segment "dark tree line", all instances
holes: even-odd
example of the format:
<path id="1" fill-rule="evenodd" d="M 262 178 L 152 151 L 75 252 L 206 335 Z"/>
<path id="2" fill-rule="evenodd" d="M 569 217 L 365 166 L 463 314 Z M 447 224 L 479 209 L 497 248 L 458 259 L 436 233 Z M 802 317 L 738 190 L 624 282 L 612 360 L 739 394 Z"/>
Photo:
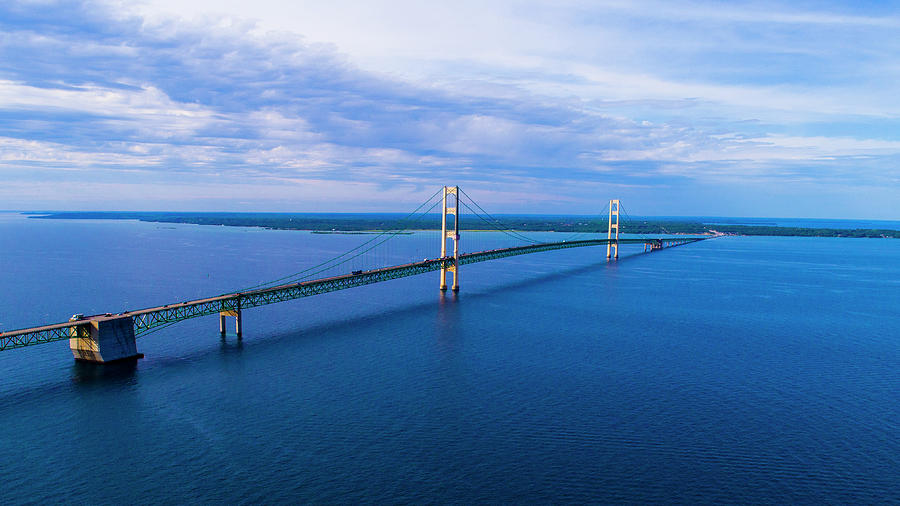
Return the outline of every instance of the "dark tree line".
<path id="1" fill-rule="evenodd" d="M 434 230 L 440 228 L 440 215 L 430 214 L 415 221 L 409 220 L 403 221 L 404 216 L 399 214 L 323 213 L 185 213 L 146 212 L 58 212 L 35 214 L 31 217 L 47 219 L 130 219 L 148 222 L 257 227 L 286 230 L 337 231 L 357 232 L 402 229 Z M 900 230 L 811 228 L 746 225 L 706 224 L 700 222 L 651 220 L 623 221 L 619 232 L 634 234 L 703 234 L 715 231 L 726 234 L 763 236 L 836 237 L 869 238 L 900 238 Z M 515 215 L 499 215 L 500 224 L 469 215 L 461 215 L 460 228 L 466 230 L 493 230 L 498 228 L 525 231 L 548 231 L 578 233 L 607 233 L 606 217 Z"/>

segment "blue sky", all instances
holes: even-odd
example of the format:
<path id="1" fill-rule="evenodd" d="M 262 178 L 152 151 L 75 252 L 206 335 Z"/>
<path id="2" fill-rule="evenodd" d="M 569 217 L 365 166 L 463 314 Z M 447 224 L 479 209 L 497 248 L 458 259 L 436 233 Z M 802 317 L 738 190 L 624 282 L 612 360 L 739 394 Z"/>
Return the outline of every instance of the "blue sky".
<path id="1" fill-rule="evenodd" d="M 458 184 L 493 212 L 600 213 L 609 198 L 621 198 L 630 214 L 829 217 L 900 219 L 900 36 L 900 4 L 877 2 L 498 1 L 392 2 L 229 0 L 188 2 L 172 0 L 125 1 L 15 0 L 0 4 L 0 209 L 74 209 L 292 211 L 406 211 L 443 184 Z"/>

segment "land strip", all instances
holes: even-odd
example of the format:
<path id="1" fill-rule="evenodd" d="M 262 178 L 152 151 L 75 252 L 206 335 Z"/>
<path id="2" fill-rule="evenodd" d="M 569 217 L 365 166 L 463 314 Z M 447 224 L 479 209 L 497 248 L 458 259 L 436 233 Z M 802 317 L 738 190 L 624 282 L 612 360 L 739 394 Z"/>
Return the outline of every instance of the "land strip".
<path id="1" fill-rule="evenodd" d="M 28 213 L 34 219 L 95 219 L 138 220 L 147 222 L 252 227 L 280 230 L 299 230 L 338 233 L 365 233 L 399 229 L 431 230 L 439 228 L 439 214 L 417 221 L 402 221 L 404 215 L 397 214 L 327 213 L 176 213 L 154 212 L 54 212 L 50 213 Z M 886 229 L 853 229 L 786 227 L 767 225 L 714 224 L 697 221 L 646 219 L 624 220 L 620 232 L 635 234 L 715 234 L 757 236 L 834 237 L 869 238 L 900 238 L 900 230 Z M 607 217 L 544 215 L 498 215 L 502 228 L 522 231 L 549 231 L 569 233 L 607 233 Z M 461 215 L 460 228 L 464 230 L 492 230 L 492 225 L 476 217 Z"/>

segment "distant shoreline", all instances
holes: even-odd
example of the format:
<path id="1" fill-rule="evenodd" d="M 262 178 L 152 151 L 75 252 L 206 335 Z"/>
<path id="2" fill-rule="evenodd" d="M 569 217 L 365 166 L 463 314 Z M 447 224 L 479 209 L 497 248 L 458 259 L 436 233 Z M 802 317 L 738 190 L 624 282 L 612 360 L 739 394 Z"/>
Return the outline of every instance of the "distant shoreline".
<path id="1" fill-rule="evenodd" d="M 176 213 L 154 212 L 53 212 L 49 213 L 23 213 L 34 219 L 92 219 L 137 220 L 146 222 L 248 227 L 256 227 L 275 230 L 296 230 L 324 234 L 371 234 L 395 229 L 403 216 L 391 214 L 337 213 L 308 214 L 270 213 Z M 620 232 L 634 234 L 709 234 L 757 236 L 876 238 L 900 238 L 900 230 L 863 228 L 855 229 L 789 227 L 769 225 L 734 225 L 719 223 L 704 223 L 697 221 L 643 219 L 624 222 Z M 607 217 L 566 216 L 554 215 L 503 215 L 501 228 L 526 232 L 607 233 Z M 472 216 L 462 215 L 459 227 L 463 230 L 490 230 L 489 225 Z M 411 230 L 438 230 L 439 217 L 430 216 L 428 222 L 408 222 L 401 228 Z"/>

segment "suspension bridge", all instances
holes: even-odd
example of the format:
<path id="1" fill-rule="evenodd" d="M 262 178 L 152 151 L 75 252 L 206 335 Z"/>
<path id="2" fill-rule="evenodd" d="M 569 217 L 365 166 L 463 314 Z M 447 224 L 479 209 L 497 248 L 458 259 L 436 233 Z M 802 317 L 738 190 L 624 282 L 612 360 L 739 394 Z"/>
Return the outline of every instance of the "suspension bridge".
<path id="1" fill-rule="evenodd" d="M 143 357 L 137 350 L 136 339 L 179 322 L 202 316 L 219 315 L 219 333 L 225 337 L 227 318 L 234 318 L 237 337 L 242 338 L 242 310 L 436 271 L 440 273 L 439 290 L 459 291 L 460 266 L 531 253 L 591 246 L 606 246 L 607 260 L 618 260 L 620 244 L 641 244 L 645 253 L 706 239 L 710 236 L 656 236 L 620 237 L 620 211 L 627 216 L 618 200 L 610 200 L 606 238 L 584 238 L 584 234 L 575 234 L 561 241 L 547 242 L 531 238 L 488 213 L 457 186 L 445 186 L 434 194 L 414 211 L 398 222 L 396 227 L 376 234 L 350 250 L 302 271 L 237 291 L 205 298 L 174 303 L 138 310 L 85 316 L 77 313 L 67 321 L 0 333 L 0 351 L 68 340 L 75 360 L 102 363 Z M 424 221 L 437 206 L 441 208 L 440 257 L 396 265 L 374 265 L 346 273 L 351 260 L 359 260 L 412 230 L 422 230 Z M 491 229 L 520 243 L 460 254 L 460 216 L 464 208 Z"/>

